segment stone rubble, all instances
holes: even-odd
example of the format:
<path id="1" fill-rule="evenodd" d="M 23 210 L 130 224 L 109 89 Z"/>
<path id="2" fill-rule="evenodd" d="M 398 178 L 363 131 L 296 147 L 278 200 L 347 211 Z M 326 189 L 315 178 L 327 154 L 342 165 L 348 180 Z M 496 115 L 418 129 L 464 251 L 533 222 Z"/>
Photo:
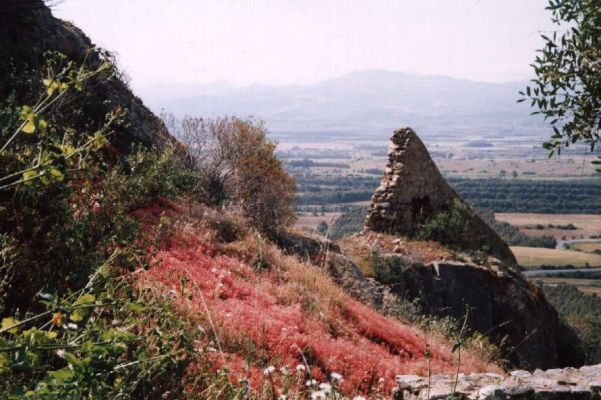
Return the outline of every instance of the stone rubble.
<path id="1" fill-rule="evenodd" d="M 433 375 L 430 379 L 430 385 L 428 385 L 428 377 L 423 377 L 412 375 L 397 375 L 398 388 L 392 397 L 396 400 L 433 400 L 453 398 L 458 399 L 480 400 L 507 399 L 515 400 L 528 399 L 595 400 L 601 399 L 601 364 L 578 368 L 550 369 L 545 371 L 538 369 L 533 372 L 522 370 L 511 371 L 507 376 L 491 373 L 459 374 L 455 392 L 454 390 L 456 377 L 452 375 Z"/>

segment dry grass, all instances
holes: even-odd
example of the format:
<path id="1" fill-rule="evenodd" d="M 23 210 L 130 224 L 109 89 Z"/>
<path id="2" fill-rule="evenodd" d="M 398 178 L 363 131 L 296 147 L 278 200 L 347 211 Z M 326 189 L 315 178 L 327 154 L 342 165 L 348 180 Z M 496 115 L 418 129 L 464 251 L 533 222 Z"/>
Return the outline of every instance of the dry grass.
<path id="1" fill-rule="evenodd" d="M 520 230 L 529 235 L 537 236 L 546 235 L 551 235 L 560 240 L 564 235 L 568 238 L 574 237 L 579 238 L 583 236 L 587 238 L 593 235 L 597 235 L 601 234 L 601 215 L 589 214 L 549 214 L 527 213 L 498 213 L 494 215 L 497 220 L 509 223 L 520 228 Z M 550 224 L 557 225 L 567 225 L 571 223 L 579 229 L 573 230 L 565 230 L 546 227 Z M 531 228 L 538 224 L 545 226 L 545 229 L 540 230 Z"/>
<path id="2" fill-rule="evenodd" d="M 589 294 L 601 295 L 601 287 L 583 286 L 579 286 L 578 289 L 584 293 Z"/>
<path id="3" fill-rule="evenodd" d="M 595 251 L 596 250 L 601 250 L 601 242 L 583 242 L 579 243 L 572 243 L 569 245 L 570 249 L 580 251 L 591 253 Z"/>
<path id="4" fill-rule="evenodd" d="M 394 249 L 398 245 L 394 242 L 400 239 L 398 255 L 418 263 L 427 263 L 435 261 L 454 259 L 454 254 L 436 242 L 426 241 L 415 241 L 403 236 L 398 236 L 372 232 L 368 232 L 362 236 L 354 235 L 343 238 L 336 242 L 340 247 L 344 254 L 349 255 L 362 271 L 365 276 L 370 277 L 374 277 L 373 264 L 367 257 L 375 252 L 379 254 L 395 254 Z"/>
<path id="5" fill-rule="evenodd" d="M 381 376 L 385 378 L 384 389 L 389 393 L 397 373 L 426 373 L 424 347 L 427 339 L 433 355 L 432 364 L 435 373 L 451 372 L 456 368 L 449 339 L 439 334 L 428 334 L 400 321 L 388 318 L 350 298 L 320 267 L 285 254 L 277 247 L 247 228 L 235 229 L 234 240 L 223 241 L 222 226 L 232 227 L 227 214 L 218 217 L 204 209 L 187 222 L 180 224 L 177 233 L 158 251 L 155 263 L 148 273 L 149 284 L 173 293 L 173 299 L 185 317 L 198 322 L 207 336 L 199 346 L 216 348 L 206 360 L 217 368 L 228 367 L 233 383 L 242 378 L 249 379 L 254 388 L 261 388 L 264 382 L 263 368 L 269 365 L 292 367 L 303 362 L 301 352 L 307 355 L 314 378 L 324 380 L 331 371 L 341 372 L 345 377 L 342 390 L 349 394 L 369 391 Z M 470 345 L 463 354 L 462 371 L 501 371 L 499 366 L 489 360 L 492 355 Z M 184 279 L 189 282 L 184 289 Z"/>
<path id="6" fill-rule="evenodd" d="M 295 227 L 302 229 L 307 229 L 312 230 L 316 229 L 321 222 L 324 221 L 329 225 L 342 213 L 336 212 L 328 212 L 323 215 L 319 215 L 315 216 L 309 213 L 305 213 L 298 215 L 296 220 Z"/>
<path id="7" fill-rule="evenodd" d="M 601 266 L 601 255 L 569 250 L 560 250 L 544 248 L 540 248 L 513 246 L 511 249 L 521 266 L 528 268 L 537 268 L 543 265 L 562 266 L 571 265 L 579 267 L 584 267 L 588 264 L 590 266 Z"/>

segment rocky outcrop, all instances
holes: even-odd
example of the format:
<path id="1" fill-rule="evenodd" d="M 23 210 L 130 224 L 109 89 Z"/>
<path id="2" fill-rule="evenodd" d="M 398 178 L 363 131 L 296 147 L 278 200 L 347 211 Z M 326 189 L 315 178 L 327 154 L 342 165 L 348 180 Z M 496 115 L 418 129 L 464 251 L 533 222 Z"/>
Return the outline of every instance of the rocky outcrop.
<path id="1" fill-rule="evenodd" d="M 484 248 L 508 265 L 515 265 L 516 261 L 510 249 L 502 239 L 460 199 L 458 195 L 445 181 L 423 143 L 411 128 L 403 128 L 394 132 L 389 148 L 388 163 L 380 185 L 373 196 L 365 223 L 366 228 L 377 232 L 392 233 L 413 236 L 423 224 L 443 211 L 448 211 L 457 200 L 465 205 L 469 216 L 468 230 L 455 239 L 463 250 L 479 250 Z"/>
<path id="2" fill-rule="evenodd" d="M 571 329 L 561 322 L 556 311 L 546 300 L 542 291 L 525 281 L 518 273 L 499 265 L 489 265 L 483 266 L 472 263 L 446 261 L 422 265 L 410 264 L 402 267 L 394 275 L 389 285 L 392 292 L 400 297 L 418 305 L 422 312 L 440 317 L 451 316 L 460 321 L 467 314 L 467 324 L 471 330 L 485 334 L 494 343 L 501 347 L 503 356 L 511 365 L 527 369 L 560 367 L 582 365 L 584 358 L 578 339 Z"/>
<path id="3" fill-rule="evenodd" d="M 532 399 L 549 400 L 553 399 L 572 400 L 586 400 L 601 399 L 601 364 L 593 366 L 586 366 L 579 369 L 574 368 L 542 370 L 537 370 L 532 373 L 522 370 L 513 371 L 507 376 L 491 373 L 459 374 L 458 377 L 450 375 L 434 375 L 429 378 L 412 375 L 397 375 L 397 382 L 399 386 L 395 390 L 393 398 L 407 400 L 446 399 L 453 398 L 487 400 L 510 399 L 520 400 Z"/>
<path id="4" fill-rule="evenodd" d="M 463 320 L 467 312 L 467 326 L 471 332 L 479 332 L 499 348 L 503 358 L 510 367 L 528 369 L 579 366 L 585 361 L 578 337 L 570 328 L 561 321 L 556 311 L 546 300 L 541 290 L 525 281 L 520 273 L 491 258 L 485 263 L 476 263 L 464 254 L 465 261 L 444 260 L 425 263 L 414 262 L 394 254 L 379 254 L 374 278 L 366 278 L 353 259 L 339 252 L 331 252 L 324 264 L 332 278 L 355 298 L 369 304 L 385 314 L 411 318 L 415 315 L 426 315 L 438 318 L 451 317 L 458 321 Z M 365 238 L 355 237 L 359 241 Z"/>
<path id="5" fill-rule="evenodd" d="M 4 100 L 15 88 L 18 99 L 27 99 L 28 93 L 19 93 L 19 79 L 31 79 L 32 74 L 45 64 L 45 52 L 60 52 L 79 65 L 86 63 L 92 68 L 99 66 L 102 61 L 102 55 L 83 32 L 71 24 L 53 17 L 50 10 L 41 0 L 0 1 L 0 101 Z M 161 147 L 165 144 L 174 141 L 161 122 L 130 90 L 125 82 L 118 77 L 111 79 L 100 76 L 94 79 L 89 90 L 92 95 L 78 100 L 77 105 L 82 109 L 80 114 L 86 117 L 85 121 L 75 118 L 74 128 L 82 130 L 86 127 L 100 126 L 107 112 L 118 105 L 128 110 L 125 122 L 115 129 L 115 135 L 109 139 L 121 153 L 127 153 L 134 143 Z"/>

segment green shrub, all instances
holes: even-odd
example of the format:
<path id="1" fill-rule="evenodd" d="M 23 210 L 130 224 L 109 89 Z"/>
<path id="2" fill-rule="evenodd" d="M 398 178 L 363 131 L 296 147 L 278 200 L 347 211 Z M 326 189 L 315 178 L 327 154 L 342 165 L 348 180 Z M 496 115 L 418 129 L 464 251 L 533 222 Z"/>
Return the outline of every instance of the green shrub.
<path id="1" fill-rule="evenodd" d="M 3 318 L 0 330 L 0 378 L 4 381 L 0 392 L 1 398 L 16 399 L 147 398 L 176 398 L 183 393 L 183 383 L 172 376 L 182 376 L 187 364 L 185 354 L 192 354 L 195 333 L 191 326 L 175 312 L 169 301 L 152 292 L 136 291 L 123 276 L 113 276 L 112 263 L 119 257 L 111 257 L 108 262 L 102 265 L 83 289 L 64 296 L 47 293 L 38 294 L 38 299 L 46 311 L 27 316 L 21 321 L 14 317 Z"/>
<path id="2" fill-rule="evenodd" d="M 33 77 L 19 84 L 20 88 L 27 87 L 40 92 L 35 96 L 14 94 L 0 107 L 0 234 L 10 239 L 12 253 L 19 255 L 7 266 L 0 266 L 0 315 L 37 306 L 31 301 L 38 290 L 63 292 L 81 287 L 87 280 L 91 269 L 107 257 L 107 250 L 132 243 L 138 237 L 138 222 L 129 213 L 161 197 L 174 198 L 193 186 L 194 175 L 175 155 L 175 150 L 169 147 L 159 154 L 158 150 L 135 147 L 127 159 L 118 159 L 107 149 L 108 139 L 127 111 L 119 109 L 112 110 L 93 131 L 81 131 L 71 126 L 86 126 L 87 111 L 76 107 L 76 100 L 96 96 L 86 84 L 101 74 L 108 80 L 114 72 L 108 62 L 93 71 L 76 65 L 59 55 L 52 55 L 44 69 L 40 71 L 42 83 L 35 85 Z M 16 106 L 18 97 L 22 99 L 35 98 L 31 106 Z M 6 253 L 8 247 L 3 243 L 2 252 Z"/>
<path id="3" fill-rule="evenodd" d="M 212 120 L 188 117 L 179 121 L 172 115 L 166 114 L 162 116 L 167 126 L 187 147 L 186 158 L 196 167 L 198 177 L 196 191 L 199 201 L 216 206 L 233 206 L 240 209 L 255 228 L 262 232 L 273 236 L 282 228 L 291 225 L 294 220 L 293 204 L 295 185 L 294 181 L 287 173 L 282 162 L 275 154 L 276 144 L 267 137 L 267 131 L 263 123 L 252 119 L 230 118 L 219 118 Z"/>
<path id="4" fill-rule="evenodd" d="M 472 217 L 469 210 L 466 205 L 458 200 L 456 200 L 448 211 L 441 212 L 427 221 L 417 232 L 415 238 L 419 240 L 432 240 L 452 247 L 461 245 L 461 239 L 471 228 L 470 222 Z"/>
<path id="5" fill-rule="evenodd" d="M 365 261 L 369 264 L 370 268 L 373 272 L 375 280 L 385 284 L 393 284 L 403 279 L 403 271 L 407 261 L 402 258 L 397 256 L 387 257 L 383 257 L 374 252 L 365 257 Z"/>
<path id="6" fill-rule="evenodd" d="M 132 211 L 166 198 L 174 198 L 186 194 L 195 183 L 196 176 L 176 155 L 171 147 L 161 152 L 136 146 L 128 157 L 116 156 L 108 147 L 108 139 L 126 111 L 118 109 L 109 112 L 100 125 L 91 123 L 89 111 L 76 105 L 80 96 L 102 103 L 102 97 L 87 88 L 86 81 L 102 74 L 112 74 L 108 63 L 92 71 L 77 66 L 56 55 L 42 71 L 43 84 L 35 84 L 32 76 L 28 87 L 41 91 L 27 96 L 14 94 L 0 106 L 0 285 L 0 316 L 4 317 L 0 329 L 0 397 L 5 398 L 179 398 L 183 389 L 181 380 L 172 379 L 173 375 L 182 376 L 191 348 L 192 334 L 187 323 L 174 313 L 169 302 L 154 293 L 137 290 L 124 273 L 147 262 L 148 240 L 160 240 L 161 236 L 151 232 L 143 235 Z M 34 98 L 33 106 L 18 106 L 19 100 Z M 92 125 L 97 127 L 90 131 L 81 128 Z"/>

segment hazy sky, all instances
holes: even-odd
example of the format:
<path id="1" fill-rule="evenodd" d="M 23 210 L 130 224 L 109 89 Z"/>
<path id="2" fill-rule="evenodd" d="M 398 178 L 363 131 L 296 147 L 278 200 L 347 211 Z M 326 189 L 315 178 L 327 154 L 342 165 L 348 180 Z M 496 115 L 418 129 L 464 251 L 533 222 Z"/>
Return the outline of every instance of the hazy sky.
<path id="1" fill-rule="evenodd" d="M 260 83 L 271 84 L 311 83 L 355 70 L 377 68 L 425 74 L 442 74 L 455 77 L 497 82 L 525 79 L 531 77 L 530 64 L 540 46 L 539 32 L 552 29 L 548 12 L 544 10 L 545 0 L 65 0 L 55 8 L 55 16 L 72 21 L 86 32 L 96 44 L 118 53 L 120 65 L 130 76 L 134 87 L 175 83 L 203 83 L 223 80 L 240 84 Z"/>

